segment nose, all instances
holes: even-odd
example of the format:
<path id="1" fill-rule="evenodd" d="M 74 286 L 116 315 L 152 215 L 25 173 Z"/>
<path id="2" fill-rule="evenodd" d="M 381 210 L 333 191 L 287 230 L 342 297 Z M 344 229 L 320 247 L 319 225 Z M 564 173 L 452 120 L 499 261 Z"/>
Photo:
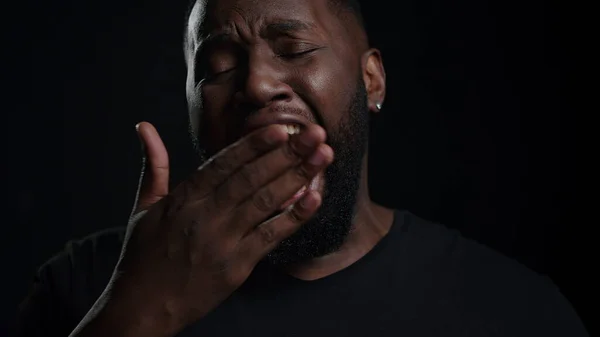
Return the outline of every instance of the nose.
<path id="1" fill-rule="evenodd" d="M 282 101 L 286 102 L 291 100 L 293 91 L 291 87 L 285 83 L 285 72 L 277 65 L 275 60 L 257 55 L 249 55 L 245 76 L 242 77 L 241 82 L 238 87 L 238 91 L 235 96 L 236 102 L 239 106 L 243 106 L 247 109 L 255 110 L 266 107 L 275 102 Z"/>

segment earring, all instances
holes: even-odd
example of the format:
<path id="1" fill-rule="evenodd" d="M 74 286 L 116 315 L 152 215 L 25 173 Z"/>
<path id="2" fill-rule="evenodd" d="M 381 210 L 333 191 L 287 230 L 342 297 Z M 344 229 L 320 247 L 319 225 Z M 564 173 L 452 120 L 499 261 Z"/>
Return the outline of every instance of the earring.
<path id="1" fill-rule="evenodd" d="M 382 103 L 377 103 L 376 106 L 377 109 L 380 110 L 382 109 Z"/>

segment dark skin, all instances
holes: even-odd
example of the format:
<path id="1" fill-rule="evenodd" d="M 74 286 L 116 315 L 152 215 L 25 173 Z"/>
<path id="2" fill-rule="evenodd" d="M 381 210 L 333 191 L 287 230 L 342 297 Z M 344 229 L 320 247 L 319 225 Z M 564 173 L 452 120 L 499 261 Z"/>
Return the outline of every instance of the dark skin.
<path id="1" fill-rule="evenodd" d="M 270 0 L 212 0 L 207 9 L 206 22 L 199 21 L 198 6 L 189 20 L 192 32 L 203 22 L 206 37 L 228 31 L 227 43 L 209 51 L 210 81 L 202 80 L 196 67 L 198 46 L 203 42 L 197 34 L 192 34 L 186 56 L 189 68 L 187 93 L 193 125 L 201 125 L 195 130 L 212 158 L 173 190 L 168 190 L 169 161 L 167 152 L 155 128 L 150 123 L 139 123 L 138 132 L 145 147 L 149 165 L 140 193 L 138 211 L 147 211 L 138 222 L 129 226 L 122 256 L 115 269 L 115 275 L 98 301 L 70 336 L 173 336 L 214 309 L 244 282 L 260 260 L 313 216 L 322 202 L 323 182 L 308 190 L 290 208 L 280 209 L 303 186 L 320 177 L 334 159 L 333 150 L 326 143 L 328 132 L 335 132 L 343 116 L 357 79 L 362 78 L 366 87 L 369 111 L 376 112 L 385 95 L 385 76 L 379 52 L 369 48 L 364 33 L 350 15 L 344 21 L 330 10 L 323 0 Z M 312 280 L 328 276 L 351 265 L 369 252 L 390 229 L 394 212 L 372 202 L 368 194 L 367 159 L 365 154 L 352 231 L 342 247 L 334 253 L 286 267 L 290 275 L 305 280 Z M 282 111 L 294 111 L 303 132 L 291 135 L 271 117 Z M 310 29 L 298 29 L 298 24 L 268 26 L 283 19 L 300 22 Z M 276 211 L 282 211 L 277 217 L 269 218 Z M 232 50 L 245 51 L 234 55 Z"/>
<path id="2" fill-rule="evenodd" d="M 366 35 L 351 13 L 333 14 L 325 1 L 228 1 L 209 2 L 207 17 L 202 21 L 194 10 L 189 21 L 190 46 L 187 50 L 188 68 L 188 99 L 191 116 L 201 116 L 199 135 L 203 143 L 209 144 L 209 155 L 238 138 L 241 131 L 240 120 L 251 112 L 266 113 L 281 107 L 297 109 L 311 120 L 321 122 L 326 131 L 335 130 L 346 112 L 344 108 L 350 98 L 344 92 L 351 92 L 357 74 L 361 74 L 368 94 L 368 108 L 374 113 L 378 112 L 377 103 L 383 102 L 385 95 L 385 74 L 379 50 L 369 49 Z M 365 255 L 387 232 L 392 221 L 393 212 L 371 201 L 368 190 L 367 156 L 364 157 L 354 230 L 347 239 L 347 243 L 337 252 L 290 267 L 288 271 L 291 275 L 304 280 L 312 280 L 324 277 L 345 268 Z M 205 70 L 195 71 L 198 64 L 195 60 L 208 58 L 209 74 L 218 73 L 203 83 L 195 73 L 206 74 Z M 295 27 L 279 30 L 276 24 L 287 20 L 297 20 L 300 24 Z M 212 40 L 216 35 L 226 41 L 216 47 Z M 246 59 L 236 56 L 237 49 L 243 49 Z M 201 97 L 206 97 L 202 108 L 193 102 L 199 101 Z"/>

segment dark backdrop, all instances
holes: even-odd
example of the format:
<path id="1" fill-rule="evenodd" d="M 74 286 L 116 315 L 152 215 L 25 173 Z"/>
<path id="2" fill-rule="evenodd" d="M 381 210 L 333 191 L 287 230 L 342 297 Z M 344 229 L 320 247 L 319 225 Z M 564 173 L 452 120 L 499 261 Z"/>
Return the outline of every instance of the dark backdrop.
<path id="1" fill-rule="evenodd" d="M 574 181 L 571 107 L 565 98 L 566 80 L 571 63 L 565 59 L 563 9 L 544 1 L 461 0 L 393 1 L 371 1 L 363 5 L 373 44 L 382 50 L 388 78 L 388 95 L 381 115 L 374 122 L 371 149 L 371 186 L 374 199 L 389 206 L 408 209 L 418 215 L 460 229 L 464 235 L 480 241 L 553 278 L 589 325 L 590 310 L 586 309 L 589 288 L 585 238 L 591 236 L 587 223 L 575 220 L 576 210 L 572 187 Z M 193 167 L 187 133 L 184 87 L 185 74 L 181 43 L 183 16 L 187 4 L 183 1 L 45 1 L 31 0 L 20 4 L 9 20 L 9 43 L 5 45 L 7 92 L 4 110 L 6 174 L 4 206 L 9 208 L 3 226 L 4 287 L 2 324 L 10 322 L 37 266 L 59 251 L 67 240 L 81 237 L 102 228 L 125 225 L 130 211 L 140 165 L 140 150 L 133 126 L 142 119 L 155 123 L 171 154 L 174 183 L 185 177 Z"/>

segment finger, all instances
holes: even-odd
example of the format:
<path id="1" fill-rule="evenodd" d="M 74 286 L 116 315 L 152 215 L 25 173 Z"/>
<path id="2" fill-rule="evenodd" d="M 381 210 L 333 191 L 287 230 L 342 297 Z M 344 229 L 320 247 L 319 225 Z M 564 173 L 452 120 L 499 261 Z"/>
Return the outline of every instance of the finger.
<path id="1" fill-rule="evenodd" d="M 312 218 L 320 206 L 322 201 L 321 195 L 316 191 L 310 190 L 296 203 L 291 207 L 279 215 L 259 225 L 253 230 L 240 242 L 238 251 L 241 259 L 248 261 L 251 265 L 255 265 L 277 246 L 280 242 L 294 233 L 306 222 Z"/>
<path id="2" fill-rule="evenodd" d="M 231 212 L 233 221 L 239 227 L 230 229 L 242 236 L 249 232 L 256 224 L 260 223 L 275 212 L 279 210 L 282 204 L 293 197 L 301 188 L 308 185 L 311 181 L 319 172 L 323 172 L 328 165 L 333 161 L 333 151 L 327 144 L 320 144 L 306 160 L 299 164 L 287 170 L 274 180 L 261 188 L 257 192 L 250 196 Z"/>
<path id="3" fill-rule="evenodd" d="M 186 181 L 176 188 L 179 189 L 191 188 L 196 191 L 195 198 L 202 198 L 225 180 L 234 172 L 246 163 L 286 142 L 289 138 L 286 128 L 281 125 L 273 124 L 260 129 L 253 132 L 234 143 L 228 146 L 212 157 L 206 162 Z"/>
<path id="4" fill-rule="evenodd" d="M 301 161 L 313 153 L 317 147 L 325 141 L 325 132 L 321 127 L 315 124 L 305 129 L 298 135 L 292 136 L 291 141 L 283 144 L 277 148 L 250 162 L 244 165 L 222 184 L 215 189 L 215 207 L 228 211 L 252 195 L 259 189 L 279 176 L 291 168 L 298 165 Z"/>
<path id="5" fill-rule="evenodd" d="M 144 151 L 145 163 L 142 173 L 143 177 L 139 191 L 137 211 L 140 211 L 148 208 L 168 194 L 169 184 L 169 160 L 168 153 L 157 131 L 153 125 L 147 122 L 142 122 L 136 125 L 136 127 Z"/>

